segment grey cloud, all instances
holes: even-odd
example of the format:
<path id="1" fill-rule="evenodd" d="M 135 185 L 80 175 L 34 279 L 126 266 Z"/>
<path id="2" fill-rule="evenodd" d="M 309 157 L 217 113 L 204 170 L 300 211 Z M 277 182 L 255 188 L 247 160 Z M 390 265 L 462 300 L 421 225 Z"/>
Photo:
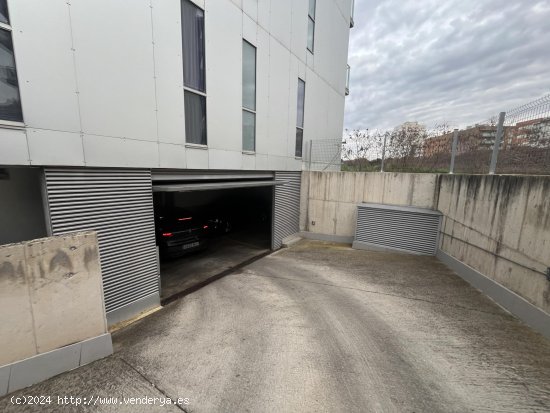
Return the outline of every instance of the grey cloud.
<path id="1" fill-rule="evenodd" d="M 462 126 L 485 120 L 499 112 L 530 101 L 550 92 L 550 1 L 521 0 L 513 2 L 506 0 L 356 0 L 355 25 L 351 32 L 349 60 L 351 68 L 350 94 L 347 98 L 345 124 L 346 128 L 390 128 L 406 121 L 420 121 L 430 126 L 445 121 L 455 126 Z"/>

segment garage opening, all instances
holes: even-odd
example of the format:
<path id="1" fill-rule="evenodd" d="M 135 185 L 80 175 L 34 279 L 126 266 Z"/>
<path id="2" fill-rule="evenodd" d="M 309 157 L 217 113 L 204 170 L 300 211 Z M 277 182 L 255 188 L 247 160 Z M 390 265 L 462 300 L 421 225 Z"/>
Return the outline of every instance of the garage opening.
<path id="1" fill-rule="evenodd" d="M 274 187 L 276 183 L 272 175 L 245 177 L 248 179 L 236 179 L 230 175 L 220 176 L 190 174 L 182 176 L 178 179 L 173 176 L 155 179 L 153 189 L 156 239 L 160 264 L 161 300 L 165 303 L 176 297 L 186 294 L 218 278 L 234 268 L 269 253 L 272 245 L 273 209 Z"/>
<path id="2" fill-rule="evenodd" d="M 0 167 L 0 245 L 30 240 L 47 236 L 47 231 L 41 185 L 42 170 L 38 168 L 26 167 L 14 167 L 10 168 Z"/>

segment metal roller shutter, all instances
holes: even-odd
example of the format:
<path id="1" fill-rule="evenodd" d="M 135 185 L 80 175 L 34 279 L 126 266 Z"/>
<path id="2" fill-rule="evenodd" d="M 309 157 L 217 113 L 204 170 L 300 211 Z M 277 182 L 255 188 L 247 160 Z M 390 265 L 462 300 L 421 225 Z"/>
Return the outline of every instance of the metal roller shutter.
<path id="1" fill-rule="evenodd" d="M 301 179 L 301 172 L 275 172 L 275 180 L 285 184 L 275 186 L 274 204 L 273 237 L 272 248 L 277 249 L 281 247 L 283 238 L 299 232 L 300 197 Z"/>
<path id="2" fill-rule="evenodd" d="M 359 204 L 358 209 L 354 248 L 395 250 L 419 254 L 435 255 L 437 247 L 441 220 L 441 212 L 428 209 L 379 204 Z"/>
<path id="3" fill-rule="evenodd" d="M 106 309 L 108 313 L 155 293 L 159 292 L 159 276 L 156 249 L 151 174 L 149 170 L 141 169 L 121 169 L 45 168 L 45 178 L 51 225 L 53 235 L 85 230 L 97 230 L 98 236 Z"/>

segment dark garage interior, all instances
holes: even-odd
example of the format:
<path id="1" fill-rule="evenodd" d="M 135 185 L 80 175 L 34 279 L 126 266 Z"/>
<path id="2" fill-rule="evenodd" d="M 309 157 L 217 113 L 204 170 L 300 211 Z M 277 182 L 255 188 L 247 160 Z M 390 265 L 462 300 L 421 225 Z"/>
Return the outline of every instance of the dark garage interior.
<path id="1" fill-rule="evenodd" d="M 208 190 L 176 191 L 154 191 L 155 230 L 157 246 L 159 250 L 161 285 L 161 300 L 164 302 L 192 291 L 218 277 L 227 271 L 253 259 L 269 252 L 271 248 L 272 228 L 273 186 L 252 187 Z"/>

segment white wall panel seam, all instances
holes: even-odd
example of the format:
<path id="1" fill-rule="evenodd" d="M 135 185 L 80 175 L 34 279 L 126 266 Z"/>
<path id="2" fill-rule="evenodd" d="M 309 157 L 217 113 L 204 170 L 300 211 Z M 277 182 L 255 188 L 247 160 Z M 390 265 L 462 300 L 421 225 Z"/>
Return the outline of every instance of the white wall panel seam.
<path id="1" fill-rule="evenodd" d="M 73 68 L 75 79 L 75 84 L 76 90 L 75 90 L 77 106 L 78 117 L 80 130 L 80 135 L 82 151 L 84 165 L 86 165 L 86 156 L 84 146 L 84 139 L 82 123 L 81 109 L 79 87 L 77 68 L 76 59 L 76 52 L 74 44 L 73 27 L 71 12 L 71 3 L 67 1 L 69 23 L 71 44 L 71 48 L 73 64 Z"/>
<path id="2" fill-rule="evenodd" d="M 158 160 L 157 164 L 160 168 L 160 147 L 159 130 L 158 107 L 157 82 L 156 70 L 155 47 L 154 25 L 153 10 L 153 0 L 151 0 L 149 4 L 150 10 L 151 35 L 152 47 L 152 60 L 153 74 L 154 92 L 155 112 L 156 130 L 157 144 Z"/>
<path id="3" fill-rule="evenodd" d="M 256 22 L 257 25 L 269 34 L 269 37 L 272 38 L 284 48 L 287 50 L 301 62 L 305 64 L 306 66 L 311 67 L 307 64 L 307 60 L 302 60 L 299 56 L 292 52 L 292 50 L 287 47 L 278 39 L 267 29 L 258 22 Z M 335 87 L 326 79 L 319 73 L 313 70 L 312 70 L 325 84 L 331 88 L 337 93 L 342 96 L 345 96 L 345 90 L 340 91 Z M 252 19 L 254 18 L 250 16 L 243 11 L 243 14 L 245 14 Z M 343 73 L 345 73 L 346 66 L 343 66 Z M 349 40 L 349 29 L 348 31 L 348 42 Z M 307 24 L 307 20 L 305 20 L 305 24 Z M 349 25 L 349 21 L 347 24 Z M 304 48 L 306 47 L 304 44 Z M 271 16 L 271 11 L 270 14 Z"/>

